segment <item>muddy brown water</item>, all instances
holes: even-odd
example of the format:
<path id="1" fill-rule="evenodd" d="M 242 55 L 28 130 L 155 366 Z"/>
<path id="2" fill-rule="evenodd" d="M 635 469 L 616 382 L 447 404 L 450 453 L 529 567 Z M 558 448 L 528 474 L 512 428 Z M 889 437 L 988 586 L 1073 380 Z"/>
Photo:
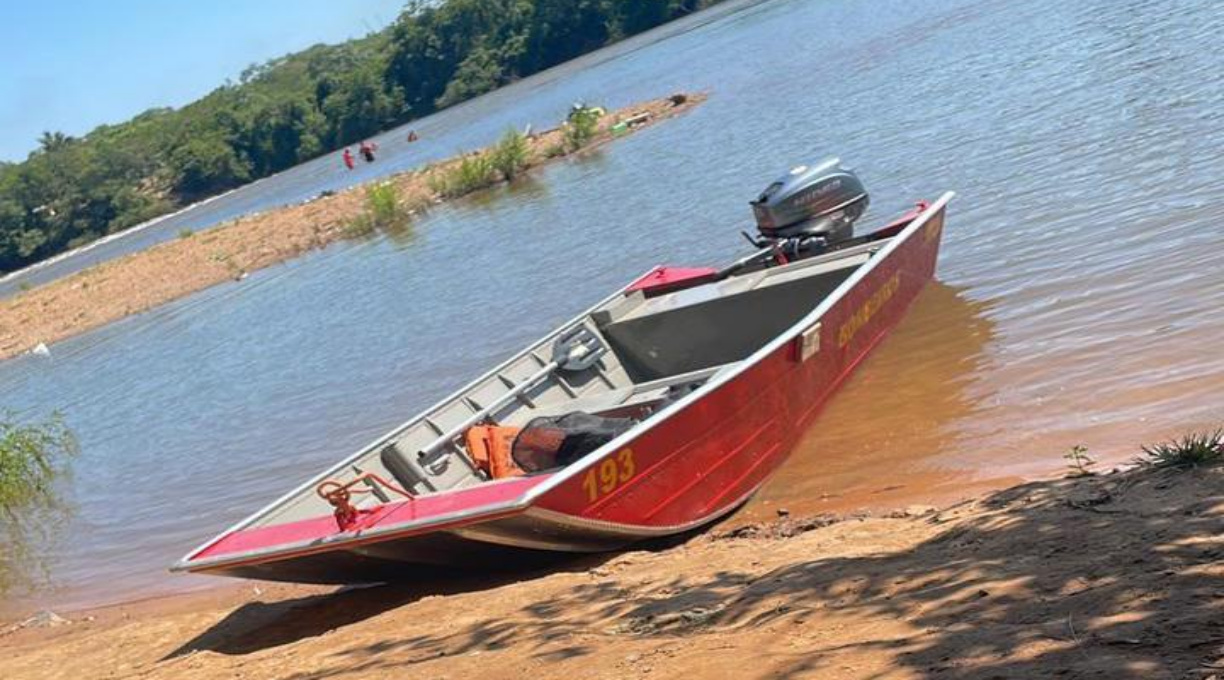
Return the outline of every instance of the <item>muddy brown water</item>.
<path id="1" fill-rule="evenodd" d="M 0 364 L 3 405 L 35 417 L 59 409 L 81 439 L 82 451 L 66 493 L 77 513 L 50 552 L 53 589 L 9 598 L 11 607 L 63 606 L 215 584 L 204 577 L 171 577 L 163 569 L 188 549 L 393 426 L 655 263 L 718 264 L 742 252 L 748 199 L 789 166 L 835 153 L 859 170 L 874 198 L 865 224 L 878 223 L 921 199 L 955 189 L 938 277 L 895 332 L 858 371 L 743 516 L 891 505 L 960 494 L 1003 480 L 1057 473 L 1069 446 L 1083 443 L 1104 467 L 1130 459 L 1140 443 L 1224 422 L 1224 363 L 1219 350 L 1224 324 L 1224 188 L 1224 60 L 1215 43 L 1224 32 L 1224 14 L 1211 0 L 957 1 L 773 0 L 725 5 L 441 114 L 439 153 L 490 140 L 507 125 L 554 121 L 577 98 L 617 106 L 682 89 L 709 89 L 712 98 L 691 114 L 533 175 L 515 186 L 435 210 L 408 233 L 339 245 L 53 346 L 51 358 L 25 357 Z"/>

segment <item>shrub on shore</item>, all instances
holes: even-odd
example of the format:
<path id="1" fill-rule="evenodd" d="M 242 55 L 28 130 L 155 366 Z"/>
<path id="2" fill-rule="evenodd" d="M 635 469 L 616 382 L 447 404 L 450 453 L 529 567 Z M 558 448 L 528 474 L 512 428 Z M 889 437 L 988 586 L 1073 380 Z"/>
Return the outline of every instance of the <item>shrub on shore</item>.
<path id="1" fill-rule="evenodd" d="M 529 151 L 528 145 L 525 135 L 514 129 L 509 129 L 494 146 L 491 152 L 491 161 L 493 166 L 507 181 L 511 181 L 527 166 Z"/>
<path id="2" fill-rule="evenodd" d="M 593 138 L 597 131 L 599 116 L 598 110 L 590 107 L 583 107 L 573 111 L 564 126 L 563 131 L 565 146 L 568 152 L 576 151 L 586 144 Z"/>
<path id="3" fill-rule="evenodd" d="M 1149 446 L 1143 446 L 1139 463 L 1149 466 L 1160 468 L 1176 468 L 1181 469 L 1202 467 L 1224 462 L 1224 429 L 1219 429 L 1209 432 L 1199 432 L 1188 434 L 1174 440 Z"/>
<path id="4" fill-rule="evenodd" d="M 57 494 L 57 482 L 68 474 L 70 461 L 77 452 L 76 440 L 58 415 L 40 423 L 20 423 L 10 412 L 0 412 L 0 593 L 5 592 L 43 566 L 38 554 L 67 515 L 68 507 Z"/>

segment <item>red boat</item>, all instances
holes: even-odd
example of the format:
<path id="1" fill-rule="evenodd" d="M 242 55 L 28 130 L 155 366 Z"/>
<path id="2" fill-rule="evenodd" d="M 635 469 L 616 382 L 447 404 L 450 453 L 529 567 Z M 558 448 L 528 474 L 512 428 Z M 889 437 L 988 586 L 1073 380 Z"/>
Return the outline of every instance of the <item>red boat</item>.
<path id="1" fill-rule="evenodd" d="M 759 232 L 754 253 L 722 269 L 657 267 L 428 410 L 186 555 L 173 570 L 297 582 L 356 583 L 401 579 L 418 568 L 507 566 L 538 563 L 540 555 L 613 550 L 644 539 L 686 532 L 721 518 L 745 502 L 782 462 L 840 384 L 897 322 L 934 272 L 950 193 L 865 236 L 853 237 L 853 226 L 869 200 L 857 177 L 834 160 L 796 169 L 767 188 L 753 204 Z"/>

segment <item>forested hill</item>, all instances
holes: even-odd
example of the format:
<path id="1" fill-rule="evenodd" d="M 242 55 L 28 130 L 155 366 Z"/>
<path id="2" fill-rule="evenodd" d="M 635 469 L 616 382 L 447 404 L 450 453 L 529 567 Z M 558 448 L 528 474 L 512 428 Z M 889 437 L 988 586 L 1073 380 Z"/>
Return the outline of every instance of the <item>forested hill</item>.
<path id="1" fill-rule="evenodd" d="M 714 3 L 719 0 L 413 0 L 391 26 L 375 34 L 338 45 L 321 45 L 244 70 L 237 83 L 228 83 L 181 109 L 152 109 L 122 124 L 101 126 L 82 138 L 44 132 L 37 148 L 22 164 L 0 163 L 0 271 L 10 271 L 138 223 L 193 200 L 229 189 L 456 103 Z"/>

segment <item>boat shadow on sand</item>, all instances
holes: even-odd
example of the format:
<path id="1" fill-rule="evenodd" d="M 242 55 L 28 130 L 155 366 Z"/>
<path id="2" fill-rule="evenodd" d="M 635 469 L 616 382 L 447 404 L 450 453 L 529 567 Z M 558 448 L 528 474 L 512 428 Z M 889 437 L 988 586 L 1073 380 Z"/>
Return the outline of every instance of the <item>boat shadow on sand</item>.
<path id="1" fill-rule="evenodd" d="M 706 668 L 742 669 L 753 678 L 843 677 L 839 669 L 858 668 L 862 678 L 899 670 L 923 678 L 1045 677 L 1180 678 L 1224 667 L 1224 552 L 1217 537 L 1224 535 L 1224 468 L 1183 472 L 1146 469 L 1101 477 L 1030 483 L 920 517 L 779 522 L 712 531 L 672 553 L 622 553 L 601 568 L 585 562 L 570 569 L 591 571 L 581 581 L 570 575 L 530 585 L 536 591 L 509 590 L 460 617 L 438 616 L 439 603 L 406 604 L 422 597 L 488 586 L 489 582 L 369 589 L 276 604 L 244 606 L 170 656 L 205 649 L 241 655 L 347 626 L 344 635 L 311 642 L 319 663 L 294 680 L 393 672 L 458 655 L 514 650 L 516 656 L 557 663 L 557 674 L 573 659 L 623 666 L 649 665 L 663 677 L 699 663 Z M 371 622 L 362 620 L 403 605 L 403 609 Z M 677 571 L 675 560 L 687 560 L 689 572 Z"/>
<path id="2" fill-rule="evenodd" d="M 366 620 L 425 598 L 484 591 L 564 572 L 587 572 L 616 557 L 620 553 L 601 553 L 586 555 L 551 555 L 529 570 L 517 570 L 456 573 L 454 569 L 440 569 L 434 572 L 418 569 L 412 572 L 412 581 L 339 588 L 335 591 L 270 602 L 250 602 L 240 606 L 203 632 L 160 659 L 165 661 L 200 651 L 208 651 L 229 655 L 243 655 L 308 639 Z M 693 533 L 646 542 L 639 548 L 657 551 L 667 550 L 691 538 Z"/>

